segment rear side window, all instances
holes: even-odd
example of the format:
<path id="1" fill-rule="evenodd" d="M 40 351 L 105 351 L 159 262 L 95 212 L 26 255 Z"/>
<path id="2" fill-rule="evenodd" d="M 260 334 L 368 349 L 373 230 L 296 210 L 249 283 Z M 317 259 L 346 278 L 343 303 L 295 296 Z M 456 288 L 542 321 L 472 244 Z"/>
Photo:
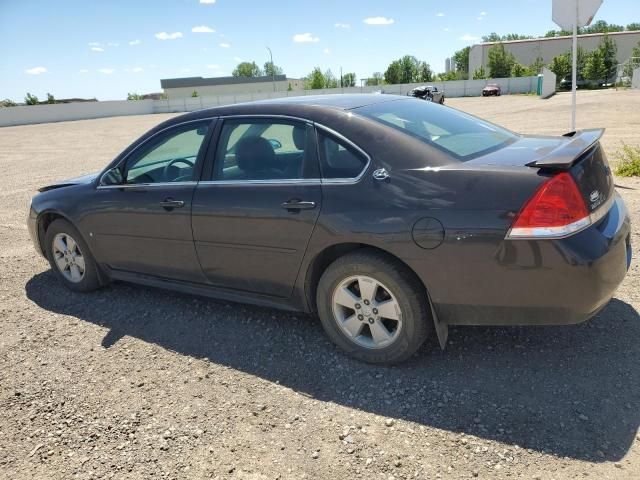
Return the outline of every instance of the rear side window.
<path id="1" fill-rule="evenodd" d="M 291 180 L 307 178 L 318 178 L 317 158 L 313 127 L 305 123 L 276 119 L 257 119 L 255 120 L 226 120 L 221 131 L 216 154 L 214 180 L 235 181 L 260 180 L 264 181 Z"/>
<path id="2" fill-rule="evenodd" d="M 327 134 L 320 133 L 319 138 L 320 162 L 322 177 L 325 179 L 350 179 L 358 177 L 366 167 L 368 160 L 366 156 L 350 145 L 345 142 Z"/>
<path id="3" fill-rule="evenodd" d="M 353 109 L 358 113 L 417 138 L 449 154 L 458 160 L 466 161 L 499 149 L 515 141 L 517 135 L 503 128 L 449 107 L 444 107 L 427 102 L 408 99 L 380 103 Z"/>

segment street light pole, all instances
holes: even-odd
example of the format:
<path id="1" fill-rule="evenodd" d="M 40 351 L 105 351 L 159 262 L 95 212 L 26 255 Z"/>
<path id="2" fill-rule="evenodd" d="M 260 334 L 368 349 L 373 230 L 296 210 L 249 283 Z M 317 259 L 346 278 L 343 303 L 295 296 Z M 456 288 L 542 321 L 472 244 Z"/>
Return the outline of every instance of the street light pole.
<path id="1" fill-rule="evenodd" d="M 271 71 L 273 87 L 273 91 L 276 92 L 275 77 L 275 67 L 273 62 L 273 58 L 271 49 L 268 47 L 266 47 L 270 54 Z"/>

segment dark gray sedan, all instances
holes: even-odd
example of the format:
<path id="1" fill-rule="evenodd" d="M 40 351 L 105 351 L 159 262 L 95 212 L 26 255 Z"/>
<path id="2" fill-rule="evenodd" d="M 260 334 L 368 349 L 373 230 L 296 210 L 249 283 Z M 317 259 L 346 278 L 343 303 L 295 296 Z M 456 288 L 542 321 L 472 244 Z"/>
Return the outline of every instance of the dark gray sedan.
<path id="1" fill-rule="evenodd" d="M 164 122 L 135 141 L 100 173 L 43 187 L 32 201 L 27 225 L 38 252 L 45 256 L 62 282 L 72 290 L 84 292 L 121 280 L 229 300 L 317 313 L 330 339 L 350 354 L 367 362 L 390 363 L 407 359 L 434 333 L 444 347 L 448 325 L 570 324 L 587 320 L 607 303 L 626 274 L 631 257 L 629 217 L 617 192 L 599 139 L 603 130 L 577 131 L 561 137 L 519 135 L 456 110 L 411 98 L 385 95 L 340 95 L 294 98 L 227 106 L 186 114 Z"/>

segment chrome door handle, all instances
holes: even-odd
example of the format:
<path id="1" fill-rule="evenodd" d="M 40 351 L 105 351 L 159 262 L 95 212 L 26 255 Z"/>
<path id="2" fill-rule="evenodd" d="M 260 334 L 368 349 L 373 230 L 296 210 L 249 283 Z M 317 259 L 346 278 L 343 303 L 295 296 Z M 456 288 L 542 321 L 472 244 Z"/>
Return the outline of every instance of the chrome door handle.
<path id="1" fill-rule="evenodd" d="M 163 201 L 160 202 L 160 206 L 166 209 L 180 208 L 185 206 L 183 205 L 185 205 L 184 201 L 179 200 L 175 200 L 171 198 L 168 198 Z"/>
<path id="2" fill-rule="evenodd" d="M 316 208 L 316 203 L 312 201 L 303 201 L 291 200 L 283 203 L 282 202 L 281 207 L 288 210 L 308 210 Z"/>

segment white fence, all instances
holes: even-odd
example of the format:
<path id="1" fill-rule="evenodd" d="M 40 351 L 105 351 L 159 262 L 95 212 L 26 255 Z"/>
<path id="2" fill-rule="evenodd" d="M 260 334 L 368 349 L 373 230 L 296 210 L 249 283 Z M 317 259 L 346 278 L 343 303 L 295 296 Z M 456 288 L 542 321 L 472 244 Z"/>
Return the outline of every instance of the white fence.
<path id="1" fill-rule="evenodd" d="M 281 92 L 200 97 L 162 100 L 114 101 L 24 106 L 0 108 L 0 127 L 5 126 L 43 123 L 117 116 L 191 111 L 218 106 L 257 100 L 290 96 L 336 94 L 343 93 L 370 93 L 379 91 L 383 93 L 404 95 L 413 88 L 424 84 L 401 84 L 392 85 Z M 446 97 L 480 96 L 483 88 L 488 83 L 496 83 L 501 86 L 503 94 L 516 94 L 537 92 L 537 76 L 530 77 L 505 78 L 485 80 L 466 80 L 429 83 L 444 91 Z"/>
<path id="2" fill-rule="evenodd" d="M 88 102 L 61 104 L 49 104 L 0 108 L 0 127 L 5 126 L 44 123 L 127 115 L 137 115 L 154 113 L 154 100 L 142 100 L 140 101 L 118 101 Z"/>

